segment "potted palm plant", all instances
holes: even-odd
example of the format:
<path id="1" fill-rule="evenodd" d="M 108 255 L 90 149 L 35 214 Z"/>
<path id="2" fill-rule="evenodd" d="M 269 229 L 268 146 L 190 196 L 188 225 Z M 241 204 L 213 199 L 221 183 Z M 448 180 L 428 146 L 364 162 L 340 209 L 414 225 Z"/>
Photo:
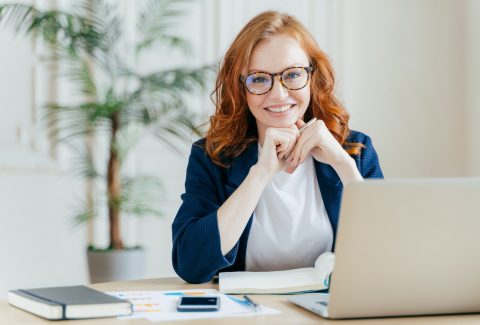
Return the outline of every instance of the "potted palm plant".
<path id="1" fill-rule="evenodd" d="M 123 174 L 122 166 L 131 150 L 138 141 L 138 132 L 147 130 L 165 143 L 171 145 L 172 138 L 186 139 L 195 131 L 195 116 L 189 112 L 184 101 L 187 94 L 203 88 L 211 70 L 210 66 L 190 68 L 175 68 L 143 74 L 136 70 L 143 51 L 158 43 L 172 50 L 189 53 L 188 43 L 174 33 L 175 24 L 184 12 L 173 0 L 153 0 L 144 2 L 139 14 L 137 28 L 137 40 L 132 44 L 125 42 L 121 19 L 117 10 L 104 0 L 87 0 L 68 10 L 41 10 L 33 6 L 21 4 L 10 4 L 0 5 L 0 24 L 37 38 L 48 46 L 51 59 L 56 60 L 65 71 L 65 75 L 81 96 L 75 103 L 50 103 L 46 105 L 46 117 L 53 133 L 74 149 L 98 137 L 107 139 L 103 156 L 88 145 L 77 151 L 83 162 L 76 172 L 100 187 L 104 199 L 92 197 L 75 216 L 76 221 L 81 223 L 96 217 L 103 203 L 108 208 L 109 232 L 109 248 L 101 249 L 89 245 L 88 254 L 91 282 L 99 282 L 139 277 L 143 274 L 130 274 L 142 268 L 142 248 L 125 247 L 121 237 L 120 218 L 121 214 L 137 216 L 162 214 L 151 202 L 158 187 L 158 180 L 152 177 L 140 176 L 134 177 Z M 129 257 L 135 260 L 122 262 L 118 260 Z M 95 163 L 105 157 L 102 164 Z"/>

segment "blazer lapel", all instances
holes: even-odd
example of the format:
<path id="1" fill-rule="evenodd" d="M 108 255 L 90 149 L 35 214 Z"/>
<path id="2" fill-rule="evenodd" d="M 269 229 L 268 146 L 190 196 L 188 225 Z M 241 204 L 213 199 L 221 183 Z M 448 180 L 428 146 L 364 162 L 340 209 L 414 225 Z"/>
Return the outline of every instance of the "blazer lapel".
<path id="1" fill-rule="evenodd" d="M 319 162 L 312 158 L 314 161 L 317 179 L 326 210 L 333 229 L 334 237 L 335 238 L 338 225 L 339 212 L 341 200 L 343 189 L 343 185 L 338 175 L 335 171 L 330 165 Z"/>

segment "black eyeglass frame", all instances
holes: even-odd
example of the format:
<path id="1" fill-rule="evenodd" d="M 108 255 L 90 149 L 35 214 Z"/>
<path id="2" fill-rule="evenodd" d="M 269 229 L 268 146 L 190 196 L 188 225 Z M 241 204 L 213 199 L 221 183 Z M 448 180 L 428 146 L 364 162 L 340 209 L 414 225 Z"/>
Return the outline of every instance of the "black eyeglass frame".
<path id="1" fill-rule="evenodd" d="M 313 66 L 307 66 L 309 67 L 301 66 L 293 66 L 287 68 L 280 72 L 276 73 L 270 73 L 263 71 L 257 71 L 250 73 L 245 76 L 241 76 L 240 79 L 247 91 L 253 95 L 263 95 L 271 91 L 273 88 L 275 80 L 275 76 L 280 76 L 280 81 L 283 87 L 289 90 L 299 90 L 304 88 L 308 83 L 310 79 L 310 75 L 313 70 L 314 70 Z M 246 81 L 248 77 L 254 74 L 257 74 L 260 73 L 266 74 L 270 76 L 272 80 L 272 82 L 269 89 L 265 92 L 261 93 L 254 93 L 249 90 Z M 294 69 L 295 68 L 299 68 L 304 69 L 307 73 L 307 79 L 305 83 L 306 84 L 301 87 L 297 88 L 290 88 L 285 85 L 282 76 L 286 71 L 290 69 Z"/>

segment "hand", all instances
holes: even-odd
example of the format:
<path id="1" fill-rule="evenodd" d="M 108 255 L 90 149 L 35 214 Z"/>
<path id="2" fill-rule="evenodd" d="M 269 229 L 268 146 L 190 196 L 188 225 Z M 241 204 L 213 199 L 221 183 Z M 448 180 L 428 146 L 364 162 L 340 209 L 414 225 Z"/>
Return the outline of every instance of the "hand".
<path id="1" fill-rule="evenodd" d="M 297 128 L 295 125 L 289 128 L 267 128 L 265 132 L 265 139 L 259 158 L 257 165 L 265 172 L 272 176 L 276 173 L 286 168 L 287 166 L 287 162 L 285 158 L 289 156 L 294 148 L 297 140 L 297 137 L 299 133 Z M 286 172 L 289 172 L 290 168 L 287 168 Z"/>
<path id="2" fill-rule="evenodd" d="M 288 158 L 289 166 L 290 169 L 295 169 L 305 160 L 309 153 L 318 161 L 323 163 L 330 164 L 335 169 L 348 162 L 351 158 L 348 154 L 330 132 L 325 124 L 322 120 L 317 120 L 302 132 L 296 142 L 295 147 Z M 305 121 L 300 120 L 295 124 L 299 128 L 305 124 Z"/>

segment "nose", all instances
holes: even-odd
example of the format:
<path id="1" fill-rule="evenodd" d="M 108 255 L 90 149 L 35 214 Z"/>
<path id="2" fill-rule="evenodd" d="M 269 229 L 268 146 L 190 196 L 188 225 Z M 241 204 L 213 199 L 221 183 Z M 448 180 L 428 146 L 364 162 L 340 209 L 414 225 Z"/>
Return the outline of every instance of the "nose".
<path id="1" fill-rule="evenodd" d="M 280 99 L 284 98 L 288 96 L 288 91 L 283 85 L 281 82 L 280 76 L 275 76 L 273 82 L 273 86 L 270 92 L 270 97 L 274 99 Z"/>

